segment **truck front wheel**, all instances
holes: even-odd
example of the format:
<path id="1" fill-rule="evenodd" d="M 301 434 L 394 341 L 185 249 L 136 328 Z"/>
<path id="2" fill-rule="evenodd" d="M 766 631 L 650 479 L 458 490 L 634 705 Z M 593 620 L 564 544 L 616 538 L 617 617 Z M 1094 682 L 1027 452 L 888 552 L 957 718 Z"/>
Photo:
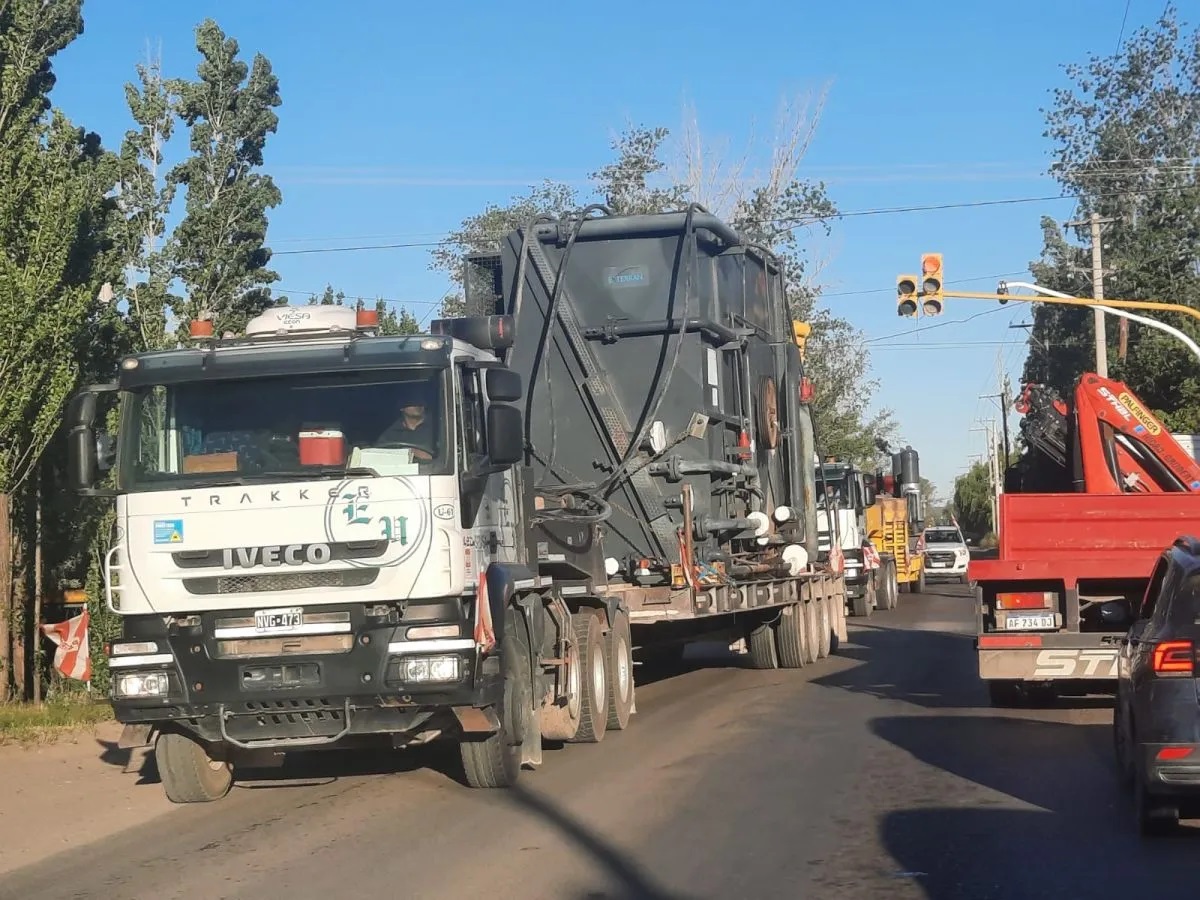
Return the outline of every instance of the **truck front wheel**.
<path id="1" fill-rule="evenodd" d="M 173 803 L 209 802 L 221 799 L 228 793 L 232 785 L 232 770 L 229 763 L 213 760 L 199 742 L 184 734 L 169 732 L 159 734 L 155 746 L 155 760 L 166 796 Z"/>
<path id="2" fill-rule="evenodd" d="M 480 740 L 463 737 L 458 744 L 466 782 L 473 788 L 509 788 L 517 782 L 522 765 L 523 747 L 527 737 L 537 732 L 532 702 L 532 684 L 529 643 L 524 634 L 525 625 L 511 609 L 506 616 L 502 650 L 503 692 L 496 712 L 501 729 Z"/>

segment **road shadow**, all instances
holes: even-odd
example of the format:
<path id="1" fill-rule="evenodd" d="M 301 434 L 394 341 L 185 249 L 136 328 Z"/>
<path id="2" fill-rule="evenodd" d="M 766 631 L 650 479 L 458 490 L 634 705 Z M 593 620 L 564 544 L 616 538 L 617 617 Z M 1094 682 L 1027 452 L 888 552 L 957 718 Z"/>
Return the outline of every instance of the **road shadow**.
<path id="1" fill-rule="evenodd" d="M 878 827 L 882 843 L 904 871 L 909 872 L 931 900 L 1026 900 L 1032 898 L 1147 896 L 1178 889 L 1195 882 L 1200 829 L 1189 823 L 1162 841 L 1144 841 L 1136 835 L 1130 798 L 1118 787 L 1111 753 L 1111 727 L 1107 724 L 1073 724 L 1007 716 L 917 715 L 881 718 L 871 721 L 871 732 L 925 764 L 971 784 L 944 785 L 931 805 L 885 813 Z"/>
<path id="2" fill-rule="evenodd" d="M 936 631 L 921 631 L 870 625 L 856 621 L 851 636 L 851 645 L 840 647 L 839 658 L 858 661 L 860 665 L 825 674 L 812 679 L 812 684 L 882 699 L 897 700 L 929 708 L 974 708 L 987 703 L 986 690 L 973 673 L 974 652 L 972 636 Z"/>
<path id="3" fill-rule="evenodd" d="M 851 634 L 851 645 L 840 648 L 838 657 L 858 661 L 860 665 L 821 675 L 812 680 L 812 684 L 884 699 L 896 700 L 932 709 L 945 708 L 973 709 L 991 707 L 986 685 L 978 676 L 973 634 L 891 627 L 856 623 Z M 1072 709 L 1109 708 L 1112 704 L 1112 688 L 1097 686 L 1084 693 L 1081 684 L 1073 684 L 1060 693 L 1033 693 L 1025 705 L 1038 709 Z"/>
<path id="4" fill-rule="evenodd" d="M 643 870 L 631 857 L 581 821 L 541 794 L 518 785 L 506 794 L 516 806 L 530 813 L 550 826 L 562 839 L 585 853 L 605 874 L 612 884 L 607 888 L 585 888 L 576 893 L 557 895 L 567 900 L 641 900 L 695 900 L 692 896 L 666 890 L 655 883 L 651 875 Z M 531 882 L 536 884 L 536 876 L 532 876 Z"/>

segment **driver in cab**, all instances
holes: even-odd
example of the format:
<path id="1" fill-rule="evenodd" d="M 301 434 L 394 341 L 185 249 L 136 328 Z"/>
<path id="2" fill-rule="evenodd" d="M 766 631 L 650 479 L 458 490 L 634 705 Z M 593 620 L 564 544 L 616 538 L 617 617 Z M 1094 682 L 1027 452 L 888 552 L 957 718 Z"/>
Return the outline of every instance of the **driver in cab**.
<path id="1" fill-rule="evenodd" d="M 420 398 L 411 397 L 406 399 L 400 411 L 400 415 L 378 438 L 377 445 L 382 447 L 397 446 L 411 449 L 413 459 L 426 462 L 432 461 L 435 441 L 434 426 L 427 414 L 425 402 Z"/>

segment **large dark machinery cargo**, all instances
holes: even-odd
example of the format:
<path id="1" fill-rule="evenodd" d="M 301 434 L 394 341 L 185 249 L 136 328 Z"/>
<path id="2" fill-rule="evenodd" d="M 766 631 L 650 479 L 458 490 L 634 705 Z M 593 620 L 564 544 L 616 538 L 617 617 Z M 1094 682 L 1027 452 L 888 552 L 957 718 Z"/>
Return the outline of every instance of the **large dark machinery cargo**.
<path id="1" fill-rule="evenodd" d="M 814 437 L 802 360 L 788 312 L 780 263 L 767 249 L 749 244 L 719 219 L 695 205 L 675 214 L 617 217 L 593 206 L 576 219 L 538 222 L 505 235 L 498 254 L 467 259 L 467 301 L 472 313 L 511 316 L 511 344 L 500 356 L 524 380 L 528 469 L 541 510 L 533 540 L 539 558 L 564 558 L 589 576 L 646 587 L 678 587 L 800 575 L 816 557 Z M 602 550 L 595 544 L 591 527 L 601 521 Z M 445 331 L 468 326 L 449 320 L 436 325 Z"/>

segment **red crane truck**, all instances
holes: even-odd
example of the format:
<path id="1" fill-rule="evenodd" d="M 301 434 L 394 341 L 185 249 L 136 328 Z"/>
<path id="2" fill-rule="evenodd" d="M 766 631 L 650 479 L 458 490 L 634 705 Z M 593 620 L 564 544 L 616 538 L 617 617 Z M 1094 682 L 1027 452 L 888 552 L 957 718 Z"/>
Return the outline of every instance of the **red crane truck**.
<path id="1" fill-rule="evenodd" d="M 999 550 L 996 558 L 971 560 L 968 575 L 976 585 L 978 666 L 980 677 L 987 682 L 993 706 L 1015 705 L 1035 690 L 1096 685 L 1116 677 L 1119 642 L 1131 622 L 1132 603 L 1143 595 L 1157 555 L 1180 535 L 1191 532 L 1200 514 L 1200 467 L 1126 385 L 1088 372 L 1078 380 L 1071 403 L 1039 385 L 1028 385 L 1015 408 L 1024 415 L 1021 428 L 1030 452 L 1041 454 L 1041 479 L 1008 484 L 998 503 Z"/>

